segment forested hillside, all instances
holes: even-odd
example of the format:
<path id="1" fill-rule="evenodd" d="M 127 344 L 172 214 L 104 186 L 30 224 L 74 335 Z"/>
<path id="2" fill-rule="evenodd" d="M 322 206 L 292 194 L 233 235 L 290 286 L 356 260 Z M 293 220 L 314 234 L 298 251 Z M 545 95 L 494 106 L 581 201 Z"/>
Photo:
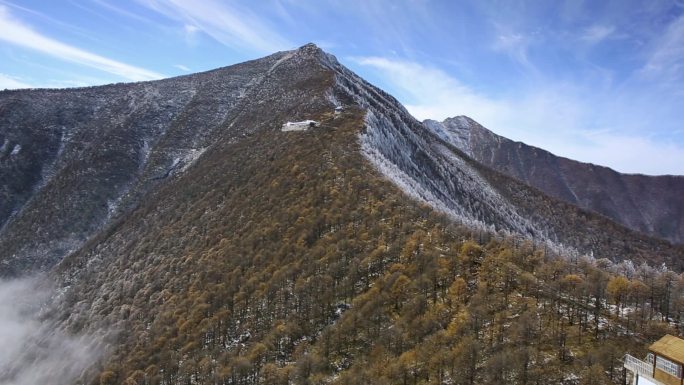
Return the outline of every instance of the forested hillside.
<path id="1" fill-rule="evenodd" d="M 552 383 L 620 383 L 619 358 L 626 352 L 641 353 L 644 343 L 669 329 L 663 317 L 679 321 L 682 282 L 679 276 L 647 268 L 631 269 L 585 259 L 570 260 L 548 254 L 528 241 L 469 231 L 427 207 L 414 203 L 376 173 L 359 155 L 356 135 L 363 122 L 363 112 L 354 109 L 310 132 L 264 132 L 210 154 L 210 167 L 188 174 L 181 190 L 159 192 L 167 199 L 153 201 L 89 252 L 66 261 L 61 270 L 79 272 L 70 296 L 84 312 L 68 321 L 71 328 L 117 329 L 110 342 L 113 355 L 100 366 L 94 383 L 109 384 L 235 384 L 340 383 L 409 384 Z M 88 266 L 74 267 L 97 254 L 113 258 Z M 223 175 L 225 163 L 245 165 Z"/>
<path id="2" fill-rule="evenodd" d="M 220 136 L 238 135 L 237 130 L 221 132 L 229 120 L 240 113 L 241 102 L 251 97 L 287 52 L 282 52 L 261 59 L 211 71 L 152 82 L 110 85 L 75 89 L 15 90 L 0 92 L 0 181 L 0 277 L 21 275 L 37 270 L 47 270 L 140 202 L 166 180 L 187 168 Z"/>
<path id="3" fill-rule="evenodd" d="M 623 381 L 620 358 L 626 351 L 639 356 L 648 342 L 666 332 L 679 333 L 684 280 L 661 264 L 679 262 L 684 249 L 633 232 L 604 218 L 550 198 L 537 190 L 474 162 L 413 119 L 394 98 L 357 77 L 315 46 L 309 44 L 295 51 L 280 53 L 256 61 L 259 71 L 213 132 L 200 156 L 139 193 L 142 198 L 111 219 L 49 272 L 58 287 L 53 299 L 57 306 L 43 310 L 58 331 L 85 339 L 100 353 L 92 355 L 93 366 L 73 382 L 96 384 L 469 384 L 609 384 Z M 283 123 L 310 119 L 321 123 L 304 131 L 283 132 Z M 194 115 L 176 125 L 203 132 L 201 119 Z M 236 68 L 229 67 L 217 72 L 230 79 Z M 0 370 L 0 382 L 14 375 Z"/>

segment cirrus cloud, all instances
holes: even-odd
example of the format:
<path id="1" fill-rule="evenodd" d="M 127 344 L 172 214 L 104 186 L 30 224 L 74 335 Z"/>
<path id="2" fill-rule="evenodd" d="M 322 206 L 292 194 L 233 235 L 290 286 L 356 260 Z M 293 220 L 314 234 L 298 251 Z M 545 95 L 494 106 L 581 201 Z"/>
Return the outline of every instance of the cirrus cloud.
<path id="1" fill-rule="evenodd" d="M 116 75 L 128 80 L 138 81 L 158 79 L 164 77 L 164 75 L 98 55 L 64 43 L 41 34 L 19 20 L 13 17 L 7 7 L 0 5 L 0 39 L 11 44 L 36 51 L 64 60 L 93 68 Z"/>

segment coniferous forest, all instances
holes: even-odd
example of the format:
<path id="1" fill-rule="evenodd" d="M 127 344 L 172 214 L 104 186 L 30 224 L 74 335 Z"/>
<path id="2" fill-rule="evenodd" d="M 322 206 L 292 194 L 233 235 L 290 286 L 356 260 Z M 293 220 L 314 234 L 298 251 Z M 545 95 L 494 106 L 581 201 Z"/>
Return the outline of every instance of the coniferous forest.
<path id="1" fill-rule="evenodd" d="M 92 370 L 95 384 L 474 384 L 623 383 L 621 358 L 626 352 L 643 356 L 647 343 L 667 332 L 676 334 L 681 321 L 684 278 L 670 271 L 577 255 L 560 255 L 547 248 L 516 237 L 469 229 L 406 197 L 368 165 L 358 153 L 356 136 L 364 118 L 361 110 L 351 110 L 336 118 L 321 113 L 322 129 L 302 133 L 262 132 L 211 153 L 208 166 L 187 174 L 182 189 L 159 192 L 167 199 L 150 202 L 133 213 L 133 218 L 96 241 L 92 249 L 64 261 L 60 270 L 80 272 L 77 288 L 69 306 L 87 309 L 77 317 L 63 314 L 72 330 L 115 330 L 100 338 L 112 349 L 108 359 Z M 91 264 L 82 262 L 113 251 L 114 259 Z M 230 175 L 221 175 L 223 161 L 246 166 L 233 168 Z"/>

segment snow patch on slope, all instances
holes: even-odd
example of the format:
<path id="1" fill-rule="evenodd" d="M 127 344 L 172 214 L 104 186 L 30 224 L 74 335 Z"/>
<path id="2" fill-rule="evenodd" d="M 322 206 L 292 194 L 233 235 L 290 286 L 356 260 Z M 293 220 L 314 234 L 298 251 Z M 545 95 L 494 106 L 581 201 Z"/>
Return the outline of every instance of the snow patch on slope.
<path id="1" fill-rule="evenodd" d="M 197 161 L 201 155 L 205 152 L 207 148 L 205 146 L 204 148 L 195 149 L 195 148 L 191 149 L 184 154 L 180 160 L 182 164 L 181 171 L 182 172 L 186 171 L 189 167 Z"/>
<path id="2" fill-rule="evenodd" d="M 408 195 L 424 203 L 432 204 L 441 211 L 448 212 L 450 211 L 434 194 L 412 178 L 397 165 L 386 157 L 382 152 L 377 144 L 383 142 L 387 137 L 383 138 L 380 130 L 375 129 L 378 123 L 378 119 L 373 113 L 369 111 L 366 117 L 366 132 L 360 135 L 361 150 L 363 155 L 384 175 Z"/>
<path id="3" fill-rule="evenodd" d="M 369 111 L 366 118 L 366 131 L 360 138 L 362 153 L 379 171 L 411 197 L 427 204 L 460 222 L 475 228 L 490 230 L 498 229 L 490 223 L 497 223 L 501 225 L 498 230 L 512 230 L 527 234 L 534 226 L 531 222 L 519 215 L 513 207 L 467 163 L 447 147 L 435 141 L 430 144 L 428 150 L 422 146 L 417 149 L 411 149 L 409 142 L 395 135 L 396 130 L 387 119 L 379 118 L 374 112 Z M 413 139 L 418 143 L 429 146 L 422 138 L 416 135 Z M 411 154 L 420 154 L 415 158 L 411 158 Z"/>

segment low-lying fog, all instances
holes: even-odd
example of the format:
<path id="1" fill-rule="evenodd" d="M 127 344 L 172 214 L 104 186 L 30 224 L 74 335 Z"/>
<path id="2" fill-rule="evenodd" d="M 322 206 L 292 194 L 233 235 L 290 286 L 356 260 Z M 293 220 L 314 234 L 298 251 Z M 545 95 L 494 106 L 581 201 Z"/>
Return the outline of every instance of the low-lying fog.
<path id="1" fill-rule="evenodd" d="M 0 384 L 13 385 L 33 385 L 40 384 L 63 385 L 73 384 L 86 368 L 93 364 L 98 357 L 93 341 L 85 336 L 70 336 L 56 328 L 56 323 L 45 316 L 45 309 L 53 296 L 50 289 L 43 288 L 38 277 L 12 280 L 0 280 Z"/>

